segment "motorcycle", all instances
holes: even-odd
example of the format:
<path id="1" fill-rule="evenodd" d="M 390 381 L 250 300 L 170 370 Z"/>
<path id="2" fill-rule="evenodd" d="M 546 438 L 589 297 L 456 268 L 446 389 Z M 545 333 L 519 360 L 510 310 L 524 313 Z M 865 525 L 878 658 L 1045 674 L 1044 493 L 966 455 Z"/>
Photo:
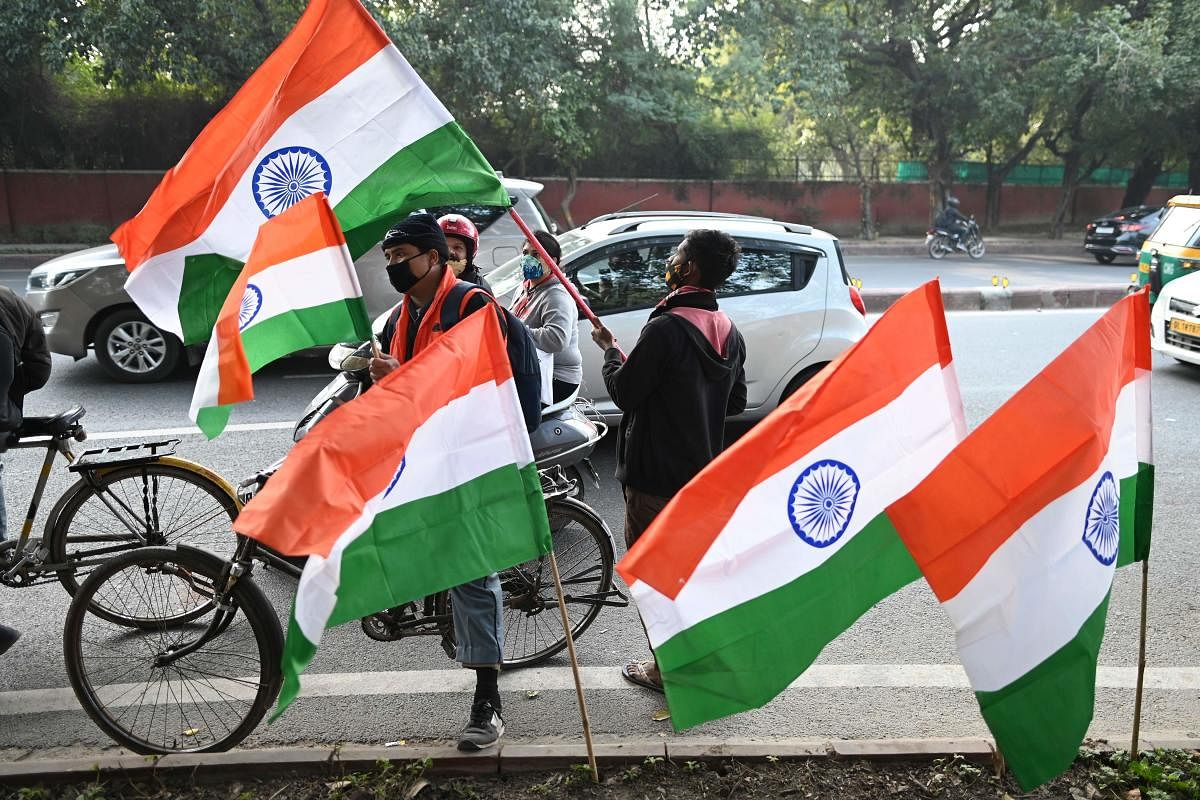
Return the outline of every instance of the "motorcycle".
<path id="1" fill-rule="evenodd" d="M 583 502 L 586 491 L 585 474 L 598 489 L 600 478 L 589 457 L 608 428 L 588 401 L 572 397 L 543 410 L 541 424 L 529 436 L 541 483 L 574 640 L 579 637 L 605 606 L 626 607 L 629 599 L 612 583 L 616 549 L 611 532 L 597 513 Z M 514 668 L 542 663 L 566 647 L 566 637 L 559 624 L 554 636 L 557 615 L 544 624 L 534 618 L 544 611 L 557 609 L 557 599 L 548 562 L 544 557 L 501 571 L 506 635 L 503 668 Z M 299 442 L 334 411 L 362 394 L 373 384 L 369 374 L 372 342 L 338 345 L 330 349 L 329 363 L 338 374 L 312 399 L 293 428 L 293 440 Z M 440 635 L 444 651 L 453 659 L 455 648 L 449 593 L 445 591 L 361 619 L 363 633 L 376 641 L 393 641 L 412 636 Z M 304 558 L 288 557 L 260 546 L 258 558 L 267 566 L 298 578 L 303 569 Z M 243 481 L 236 490 L 243 505 L 255 496 L 283 463 L 281 459 Z"/>
<path id="2" fill-rule="evenodd" d="M 934 226 L 928 230 L 925 242 L 930 257 L 934 259 L 940 259 L 956 250 L 952 233 L 946 229 Z M 985 255 L 986 248 L 978 225 L 971 216 L 961 240 L 969 257 L 973 259 L 980 259 Z"/>

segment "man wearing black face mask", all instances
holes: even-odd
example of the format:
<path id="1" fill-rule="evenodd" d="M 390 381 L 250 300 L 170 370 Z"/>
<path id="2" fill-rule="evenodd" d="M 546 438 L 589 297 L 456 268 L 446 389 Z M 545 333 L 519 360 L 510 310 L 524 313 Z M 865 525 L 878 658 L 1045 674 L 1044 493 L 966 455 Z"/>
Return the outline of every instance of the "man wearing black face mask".
<path id="1" fill-rule="evenodd" d="M 667 262 L 664 279 L 671 291 L 652 312 L 628 358 L 622 355 L 607 327 L 593 329 L 592 338 L 605 351 L 602 372 L 609 395 L 623 414 L 617 438 L 617 480 L 622 484 L 626 503 L 625 538 L 631 548 L 671 498 L 723 449 L 725 418 L 745 410 L 747 391 L 744 370 L 745 352 L 744 341 L 728 316 L 718 310 L 715 291 L 734 271 L 741 249 L 729 235 L 716 230 L 691 230 Z M 627 663 L 621 674 L 632 683 L 662 692 L 661 677 L 655 660 Z"/>
<path id="2" fill-rule="evenodd" d="M 422 212 L 401 220 L 386 234 L 382 247 L 388 261 L 387 271 L 391 285 L 405 296 L 399 308 L 390 316 L 380 339 L 384 354 L 370 361 L 370 374 L 377 381 L 422 351 L 445 332 L 442 328 L 442 307 L 459 281 L 447 265 L 448 249 L 445 237 L 435 218 Z M 503 598 L 498 576 L 494 574 L 451 589 L 453 621 L 457 644 L 456 660 L 476 672 L 477 680 L 469 721 L 459 737 L 458 748 L 465 751 L 477 751 L 496 745 L 504 731 L 497 677 L 502 656 L 503 626 Z M 466 295 L 460 313 L 451 316 L 456 322 L 493 302 L 486 293 L 477 289 Z"/>

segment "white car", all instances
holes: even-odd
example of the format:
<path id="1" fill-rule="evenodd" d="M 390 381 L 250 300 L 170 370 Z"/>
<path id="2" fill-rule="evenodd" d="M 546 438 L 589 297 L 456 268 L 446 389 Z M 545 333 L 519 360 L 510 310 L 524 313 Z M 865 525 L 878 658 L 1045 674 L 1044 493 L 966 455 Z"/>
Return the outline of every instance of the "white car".
<path id="1" fill-rule="evenodd" d="M 1151 347 L 1185 364 L 1200 365 L 1200 272 L 1175 279 L 1165 284 L 1159 293 L 1151 311 Z"/>
<path id="2" fill-rule="evenodd" d="M 746 342 L 747 408 L 741 418 L 761 418 L 821 368 L 864 335 L 868 327 L 861 297 L 849 281 L 836 237 L 808 226 L 761 217 L 699 212 L 640 212 L 603 215 L 561 235 L 562 269 L 626 351 L 633 347 L 655 304 L 668 292 L 663 279 L 666 261 L 690 229 L 716 227 L 737 239 L 743 251 L 736 271 L 718 292 L 720 306 L 739 328 Z M 614 421 L 622 413 L 609 398 L 601 374 L 602 353 L 590 338 L 591 323 L 581 316 L 579 340 L 585 374 L 579 395 L 591 399 L 606 418 Z M 487 275 L 497 296 L 510 303 L 518 292 L 522 278 L 518 258 Z"/>
<path id="3" fill-rule="evenodd" d="M 124 382 L 148 383 L 162 380 L 173 374 L 184 358 L 197 363 L 203 356 L 205 344 L 184 348 L 177 338 L 150 323 L 123 289 L 127 271 L 115 245 L 110 244 L 60 256 L 33 268 L 27 280 L 26 298 L 42 321 L 50 351 L 82 359 L 92 347 L 100 364 L 111 377 Z M 524 236 L 504 208 L 480 205 L 453 205 L 429 210 L 438 215 L 454 212 L 469 216 L 480 231 L 479 249 L 475 261 L 483 274 L 519 255 Z M 369 314 L 385 312 L 395 302 L 396 294 L 386 276 L 385 261 L 378 247 L 372 248 L 354 263 Z M 527 225 L 535 230 L 552 229 L 553 225 L 536 199 L 543 184 L 503 177 L 502 181 Z"/>

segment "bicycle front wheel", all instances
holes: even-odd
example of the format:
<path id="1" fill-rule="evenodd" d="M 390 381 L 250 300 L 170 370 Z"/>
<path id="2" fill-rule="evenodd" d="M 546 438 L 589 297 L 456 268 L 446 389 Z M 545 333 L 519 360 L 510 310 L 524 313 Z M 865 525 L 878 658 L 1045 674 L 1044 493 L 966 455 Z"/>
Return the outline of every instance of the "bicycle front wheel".
<path id="1" fill-rule="evenodd" d="M 64 657 L 71 686 L 85 711 L 112 740 L 138 753 L 221 752 L 235 746 L 254 730 L 279 693 L 282 679 L 280 669 L 283 639 L 277 615 L 263 592 L 247 577 L 239 578 L 223 603 L 213 603 L 225 563 L 210 554 L 188 547 L 156 547 L 126 551 L 93 570 L 71 602 L 64 629 Z M 95 606 L 114 609 L 122 618 L 144 620 L 136 629 L 101 617 L 90 611 Z M 201 617 L 179 623 L 200 611 Z M 187 655 L 173 655 L 186 648 Z"/>
<path id="2" fill-rule="evenodd" d="M 237 544 L 230 525 L 237 514 L 236 501 L 218 484 L 205 476 L 174 465 L 150 463 L 143 465 L 119 468 L 95 476 L 99 489 L 84 482 L 77 484 L 49 532 L 47 544 L 53 563 L 73 565 L 58 572 L 57 577 L 69 594 L 75 594 L 82 580 L 101 560 L 126 550 L 146 546 L 185 544 L 203 549 L 223 559 L 231 557 Z"/>

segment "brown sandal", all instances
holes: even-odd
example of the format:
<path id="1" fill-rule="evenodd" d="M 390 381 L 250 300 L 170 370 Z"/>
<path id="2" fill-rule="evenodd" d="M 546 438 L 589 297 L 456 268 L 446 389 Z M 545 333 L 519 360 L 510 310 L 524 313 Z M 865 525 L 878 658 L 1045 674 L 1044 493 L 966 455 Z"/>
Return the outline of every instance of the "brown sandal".
<path id="1" fill-rule="evenodd" d="M 621 669 L 621 674 L 624 679 L 634 684 L 661 693 L 665 693 L 660 679 L 656 680 L 651 677 L 648 667 L 654 668 L 654 662 L 634 662 L 626 665 Z"/>

